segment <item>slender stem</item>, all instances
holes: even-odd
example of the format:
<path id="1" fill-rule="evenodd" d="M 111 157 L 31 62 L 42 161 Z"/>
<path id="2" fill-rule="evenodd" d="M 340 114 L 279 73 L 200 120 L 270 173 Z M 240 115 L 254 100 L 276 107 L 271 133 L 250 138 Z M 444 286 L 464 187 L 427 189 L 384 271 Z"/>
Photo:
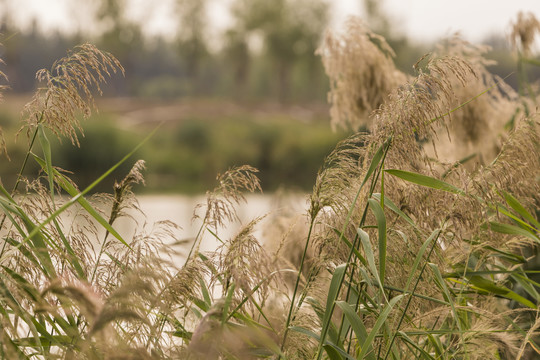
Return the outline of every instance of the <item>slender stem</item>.
<path id="1" fill-rule="evenodd" d="M 20 170 L 18 173 L 16 181 L 13 188 L 11 192 L 11 196 L 14 195 L 22 178 L 22 175 L 26 167 L 29 157 L 31 153 L 37 137 L 38 131 L 38 127 L 36 126 L 30 143 L 24 159 Z M 37 122 L 38 126 L 39 125 L 43 120 L 45 112 L 43 109 Z M 2 229 L 6 219 L 6 214 L 4 214 L 0 223 L 0 229 Z M 2 246 L 2 250 L 0 252 L 0 258 L 3 256 L 6 245 L 5 241 Z M 45 107 L 46 109 L 49 99 L 49 95 L 46 96 L 45 103 Z"/>
<path id="2" fill-rule="evenodd" d="M 292 317 L 293 310 L 295 306 L 295 300 L 299 285 L 303 269 L 306 256 L 309 246 L 312 231 L 315 220 L 315 218 L 312 218 L 309 229 L 307 237 L 298 272 L 292 297 L 288 315 L 285 326 L 284 333 L 280 349 L 283 350 L 286 340 L 288 333 L 289 327 Z M 280 359 L 281 355 L 277 358 Z"/>
<path id="3" fill-rule="evenodd" d="M 200 237 L 203 231 L 206 227 L 206 218 L 201 225 L 199 229 L 188 254 L 185 261 L 184 265 L 186 265 L 189 261 L 192 255 L 193 255 L 193 251 L 195 248 L 197 243 L 200 243 L 201 240 Z"/>
<path id="4" fill-rule="evenodd" d="M 389 346 L 387 347 L 387 351 L 385 356 L 383 360 L 387 360 L 387 359 L 391 352 L 391 349 L 395 341 L 398 332 L 405 317 L 405 315 L 412 301 L 413 296 L 409 296 L 407 303 L 403 311 L 403 316 L 401 316 L 395 331 L 393 333 Z M 416 289 L 418 286 L 428 263 L 428 260 L 436 247 L 438 239 L 442 231 L 442 230 L 439 230 L 437 235 L 432 244 L 430 251 L 427 256 L 427 259 L 423 266 L 412 290 L 411 289 L 411 293 L 415 293 Z M 448 218 L 446 218 L 443 222 L 441 229 L 443 228 Z"/>
<path id="5" fill-rule="evenodd" d="M 19 172 L 18 173 L 16 181 L 12 190 L 11 193 L 12 197 L 14 195 L 22 178 L 22 175 L 25 169 L 30 155 L 36 139 L 37 138 L 38 128 L 36 127 L 30 143 L 28 151 L 27 151 L 21 168 Z M 6 246 L 7 242 L 5 240 L 0 251 L 0 257 L 2 257 L 5 251 Z M 2 229 L 4 225 L 6 218 L 6 214 L 4 214 L 1 221 L 0 222 L 0 229 Z"/>
<path id="6" fill-rule="evenodd" d="M 30 155 L 36 140 L 38 131 L 38 130 L 37 126 L 33 134 L 29 147 L 28 151 L 27 151 L 21 168 L 17 176 L 17 178 L 16 183 L 15 183 L 11 193 L 13 194 L 15 193 L 22 178 L 22 175 L 25 169 Z"/>
<path id="7" fill-rule="evenodd" d="M 380 161 L 381 163 L 379 170 L 373 173 L 369 193 L 369 197 L 373 193 L 380 174 L 383 169 L 384 162 L 392 143 L 393 136 L 390 136 L 386 142 L 383 155 Z M 339 280 L 337 294 L 339 294 L 343 284 L 346 274 L 359 239 L 358 233 L 355 238 L 348 255 L 343 274 Z M 322 356 L 322 349 L 328 330 L 329 325 L 324 323 L 321 332 L 320 339 L 316 359 L 320 360 Z M 351 213 L 355 206 L 362 188 L 362 185 L 358 190 L 343 229 L 340 235 L 340 241 L 344 234 L 345 230 L 349 223 Z M 368 203 L 366 203 L 361 220 L 360 221 L 359 227 L 362 227 L 367 217 Z M 335 309 L 335 298 L 330 305 L 330 313 L 328 317 L 329 322 Z M 326 304 L 327 308 L 330 304 Z"/>

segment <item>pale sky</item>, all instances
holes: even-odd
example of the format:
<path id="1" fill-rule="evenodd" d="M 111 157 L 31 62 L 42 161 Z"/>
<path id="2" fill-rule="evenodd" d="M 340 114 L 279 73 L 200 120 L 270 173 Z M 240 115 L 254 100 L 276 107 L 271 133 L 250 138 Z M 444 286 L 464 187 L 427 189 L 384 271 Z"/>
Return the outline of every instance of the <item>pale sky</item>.
<path id="1" fill-rule="evenodd" d="M 509 22 L 514 19 L 519 11 L 530 11 L 540 20 L 540 0 L 384 0 L 385 8 L 393 21 L 396 29 L 419 41 L 432 41 L 459 31 L 470 41 L 477 42 L 489 34 L 506 35 Z M 79 27 L 85 31 L 92 30 L 89 9 L 90 0 L 3 0 L 2 4 L 7 2 L 12 15 L 17 22 L 27 24 L 34 18 L 40 18 L 43 29 L 67 31 Z M 175 25 L 174 19 L 170 17 L 172 0 L 127 0 L 130 4 L 129 13 L 131 17 L 138 19 L 145 24 L 145 32 L 151 34 L 162 34 L 173 33 Z M 362 14 L 362 0 L 335 0 L 330 2 L 334 8 L 333 26 L 340 23 L 350 14 Z M 226 13 L 228 4 L 234 0 L 210 0 L 210 20 L 217 28 L 226 26 L 229 20 Z"/>

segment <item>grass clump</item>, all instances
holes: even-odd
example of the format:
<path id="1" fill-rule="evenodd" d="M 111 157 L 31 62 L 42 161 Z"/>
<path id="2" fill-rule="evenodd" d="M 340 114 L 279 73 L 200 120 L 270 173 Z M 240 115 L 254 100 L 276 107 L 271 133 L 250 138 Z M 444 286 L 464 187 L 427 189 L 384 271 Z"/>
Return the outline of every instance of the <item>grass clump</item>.
<path id="1" fill-rule="evenodd" d="M 270 214 L 264 245 L 257 238 L 257 228 L 265 219 L 254 218 L 229 239 L 220 239 L 219 230 L 238 218 L 235 207 L 244 201 L 243 191 L 261 191 L 256 169 L 250 166 L 234 167 L 217 177 L 218 184 L 196 212 L 201 220 L 198 234 L 188 242 L 179 238 L 180 230 L 167 221 L 150 229 L 144 226 L 128 237 L 114 229 L 127 207 L 136 207 L 132 186 L 143 181 L 144 162 L 138 161 L 122 180 L 115 183 L 112 194 L 86 199 L 89 192 L 129 158 L 142 143 L 81 191 L 54 162 L 48 136 L 64 136 L 77 145 L 76 112 L 87 114 L 92 102 L 90 87 L 98 87 L 114 69 L 122 70 L 113 57 L 85 44 L 54 65 L 52 72 L 41 71 L 37 75 L 46 83 L 27 108 L 28 158 L 43 170 L 37 179 L 24 178 L 25 160 L 13 192 L 0 186 L 1 231 L 4 242 L 0 256 L 0 355 L 5 358 L 114 359 L 252 359 L 256 358 L 317 359 L 521 359 L 538 357 L 538 307 L 540 296 L 528 260 L 534 256 L 539 239 L 540 141 L 531 93 L 515 93 L 486 71 L 483 50 L 455 38 L 417 63 L 415 77 L 407 77 L 394 69 L 387 43 L 355 20 L 349 20 L 345 35 L 329 35 L 319 51 L 330 77 L 333 123 L 354 128 L 367 123 L 370 132 L 356 133 L 341 142 L 325 160 L 316 179 L 306 216 L 289 224 Z M 204 234 L 212 234 L 221 245 L 213 252 L 199 252 Z M 444 150 L 453 143 L 464 152 Z M 453 140 L 450 145 L 441 139 L 446 136 Z"/>

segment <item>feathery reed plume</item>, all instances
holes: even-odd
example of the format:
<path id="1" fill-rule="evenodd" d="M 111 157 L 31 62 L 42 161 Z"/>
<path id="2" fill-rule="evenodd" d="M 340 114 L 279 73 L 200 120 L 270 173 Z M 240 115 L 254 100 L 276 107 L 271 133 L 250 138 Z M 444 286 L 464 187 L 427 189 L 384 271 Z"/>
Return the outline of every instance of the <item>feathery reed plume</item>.
<path id="1" fill-rule="evenodd" d="M 345 147 L 346 151 L 335 150 L 336 159 L 330 158 L 329 166 L 321 168 L 311 203 L 310 212 L 312 219 L 318 216 L 325 204 L 331 211 L 324 211 L 320 220 L 323 225 L 313 235 L 322 246 L 319 254 L 324 257 L 323 263 L 333 275 L 332 283 L 335 299 L 366 291 L 369 299 L 388 296 L 380 287 L 375 288 L 370 277 L 378 276 L 377 266 L 385 285 L 397 289 L 410 289 L 412 275 L 406 276 L 413 262 L 426 262 L 413 289 L 432 299 L 440 298 L 444 280 L 438 278 L 440 271 L 449 271 L 449 260 L 456 266 L 465 266 L 471 257 L 475 259 L 476 266 L 467 271 L 490 269 L 498 263 L 480 252 L 471 243 L 482 243 L 487 236 L 501 240 L 510 238 L 486 232 L 485 225 L 490 216 L 489 207 L 497 202 L 483 199 L 497 188 L 511 188 L 491 183 L 478 192 L 473 178 L 459 170 L 451 171 L 443 164 L 442 169 L 434 166 L 423 142 L 432 141 L 435 147 L 441 130 L 457 119 L 456 129 L 451 134 L 466 134 L 464 141 L 474 142 L 480 137 L 478 127 L 488 127 L 491 120 L 481 109 L 493 108 L 499 112 L 496 124 L 501 128 L 515 109 L 517 95 L 499 79 L 490 75 L 485 68 L 486 63 L 481 56 L 484 49 L 452 39 L 445 50 L 423 59 L 416 66 L 419 75 L 407 83 L 402 83 L 388 94 L 385 101 L 372 114 L 372 132 L 362 137 L 362 146 Z M 499 322 L 494 328 L 475 329 L 471 324 L 457 324 L 446 316 L 441 324 L 435 316 L 421 325 L 426 327 L 455 326 L 460 329 L 464 327 L 483 334 L 487 352 L 516 353 L 516 342 L 514 336 L 494 335 L 494 329 L 501 327 Z M 396 176 L 385 176 L 385 169 L 399 169 L 436 179 L 443 179 L 466 190 L 437 191 L 432 188 L 416 186 Z M 404 312 L 391 314 L 389 322 L 397 325 L 397 329 L 418 315 L 437 309 L 437 303 L 411 297 L 407 302 Z M 515 142 L 514 138 L 523 139 L 522 149 L 530 154 L 538 154 L 538 141 L 534 139 L 535 130 L 529 130 L 527 138 L 511 135 L 510 143 Z M 328 299 L 333 302 L 326 304 L 326 311 L 332 314 L 335 300 L 325 294 L 317 294 L 316 287 L 307 286 L 308 296 L 312 296 L 322 304 Z M 465 298 L 480 309 L 488 309 L 493 297 L 472 294 Z M 467 352 L 476 345 L 466 337 L 458 337 L 456 343 L 448 343 L 456 352 Z M 347 292 L 340 291 L 335 282 L 337 264 L 345 263 L 346 272 L 339 278 L 342 284 L 347 277 Z M 502 241 L 490 241 L 484 250 L 496 248 L 505 251 L 515 251 L 518 244 L 514 239 L 507 248 Z M 466 108 L 466 104 L 492 88 L 492 92 L 483 99 L 478 113 Z M 378 319 L 362 312 L 362 320 L 366 327 L 373 326 Z M 388 343 L 376 341 L 376 345 L 389 355 L 391 350 L 385 346 L 394 344 L 394 339 Z M 332 319 L 325 314 L 321 336 L 325 336 Z M 361 235 L 363 240 L 361 249 L 366 253 L 356 253 L 353 248 Z M 374 173 L 370 184 L 361 183 L 368 169 Z M 491 322 L 496 318 L 496 313 L 487 311 L 481 315 Z M 514 171 L 499 170 L 496 177 L 513 175 Z M 426 239 L 436 237 L 429 251 L 425 251 Z M 356 268 L 361 272 L 361 283 L 355 284 Z M 501 274 L 493 284 L 503 284 L 505 276 Z M 460 250 L 466 250 L 464 258 L 453 257 Z M 338 207 L 324 198 L 332 199 L 332 195 L 337 198 Z M 380 163 L 371 164 L 376 152 Z M 538 184 L 524 187 L 535 192 Z M 537 168 L 538 157 L 534 156 L 532 167 Z M 330 190 L 327 197 L 321 196 L 325 187 Z M 317 359 L 321 356 L 323 343 L 321 339 Z M 494 157 L 498 148 L 490 149 L 490 156 Z M 520 157 L 511 155 L 513 162 Z M 432 271 L 425 271 L 428 263 Z M 368 267 L 368 256 L 373 259 Z M 383 156 L 378 152 L 386 148 Z M 442 311 L 451 312 L 446 306 Z"/>
<path id="2" fill-rule="evenodd" d="M 327 31 L 323 44 L 316 52 L 321 58 L 330 81 L 330 91 L 328 95 L 328 100 L 332 106 L 330 111 L 332 127 L 350 128 L 357 130 L 363 126 L 370 127 L 371 123 L 369 119 L 370 113 L 378 108 L 387 98 L 390 92 L 406 81 L 406 75 L 395 68 L 392 58 L 396 55 L 383 37 L 373 33 L 367 28 L 359 18 L 351 17 L 346 21 L 344 33 L 340 34 Z"/>
<path id="3" fill-rule="evenodd" d="M 460 86 L 459 80 L 452 76 L 448 76 L 448 80 L 452 83 L 454 98 L 449 105 L 456 110 L 451 113 L 448 126 L 437 131 L 436 140 L 433 144 L 433 148 L 426 146 L 426 150 L 430 156 L 444 162 L 455 162 L 475 155 L 474 161 L 467 162 L 466 167 L 470 170 L 474 169 L 474 164 L 486 164 L 492 161 L 499 151 L 503 140 L 506 135 L 506 127 L 512 120 L 519 105 L 519 98 L 517 93 L 499 77 L 490 73 L 486 67 L 495 63 L 492 61 L 486 60 L 484 56 L 489 50 L 489 46 L 479 46 L 471 44 L 462 39 L 457 34 L 437 46 L 437 56 L 455 56 L 465 59 L 470 65 L 474 71 L 475 77 L 469 77 L 466 86 Z"/>
<path id="4" fill-rule="evenodd" d="M 242 228 L 236 236 L 218 248 L 220 262 L 219 267 L 221 275 L 226 279 L 226 285 L 223 290 L 226 294 L 229 284 L 234 284 L 247 296 L 262 280 L 262 284 L 257 292 L 263 303 L 268 295 L 268 282 L 264 281 L 270 273 L 270 259 L 253 234 L 254 228 L 263 218 L 256 218 Z"/>
<path id="5" fill-rule="evenodd" d="M 500 202 L 505 203 L 504 192 L 510 193 L 519 200 L 521 204 L 534 214 L 540 205 L 540 184 L 539 180 L 540 176 L 540 124 L 537 115 L 523 119 L 516 124 L 516 128 L 509 135 L 496 159 L 477 174 L 473 180 L 477 191 L 488 202 L 494 204 Z"/>
<path id="6" fill-rule="evenodd" d="M 114 189 L 114 200 L 109 219 L 109 223 L 112 224 L 118 217 L 126 215 L 124 210 L 135 202 L 136 200 L 132 191 L 132 186 L 138 184 L 146 185 L 142 172 L 145 168 L 145 164 L 144 160 L 138 160 L 129 172 L 120 183 L 116 182 L 113 187 Z"/>
<path id="7" fill-rule="evenodd" d="M 62 297 L 63 302 L 59 303 L 65 308 L 68 308 L 67 304 L 70 303 L 78 308 L 78 312 L 86 317 L 86 321 L 93 321 L 103 307 L 103 300 L 89 285 L 79 281 L 69 281 L 66 279 L 57 278 L 50 283 L 41 293 L 43 297 L 49 293 L 53 294 L 57 297 Z"/>
<path id="8" fill-rule="evenodd" d="M 337 144 L 336 148 L 327 157 L 318 173 L 316 181 L 310 200 L 310 205 L 309 212 L 311 219 L 315 219 L 321 210 L 326 208 L 331 209 L 337 214 L 342 214 L 347 211 L 347 205 L 352 199 L 348 196 L 352 195 L 344 190 L 352 187 L 354 182 L 362 175 L 362 167 L 360 163 L 365 156 L 365 143 L 367 134 L 363 133 L 358 133 L 349 137 Z"/>
<path id="9" fill-rule="evenodd" d="M 529 12 L 524 13 L 520 11 L 517 16 L 517 20 L 513 23 L 511 25 L 510 41 L 514 48 L 519 50 L 525 56 L 530 56 L 532 48 L 536 35 L 540 33 L 540 23 L 533 13 Z"/>
<path id="10" fill-rule="evenodd" d="M 203 223 L 211 227 L 216 228 L 225 224 L 225 222 L 232 222 L 238 219 L 234 206 L 246 200 L 242 193 L 243 189 L 251 192 L 262 191 L 259 180 L 255 174 L 259 171 L 249 165 L 244 165 L 230 169 L 217 177 L 219 185 L 212 191 L 207 193 L 206 208 Z M 198 204 L 198 208 L 204 206 Z"/>
<path id="11" fill-rule="evenodd" d="M 70 139 L 73 144 L 78 144 L 77 132 L 82 130 L 77 116 L 80 112 L 84 118 L 88 118 L 94 105 L 94 99 L 92 93 L 92 87 L 100 94 L 102 93 L 100 84 L 106 82 L 105 76 L 109 77 L 118 71 L 124 72 L 123 66 L 111 55 L 101 51 L 91 44 L 85 44 L 76 47 L 68 56 L 55 62 L 50 70 L 44 69 L 39 70 L 36 75 L 37 80 L 45 83 L 46 87 L 38 89 L 30 103 L 26 105 L 24 111 L 26 120 L 27 132 L 29 132 L 39 124 L 43 124 L 58 136 L 62 135 Z"/>

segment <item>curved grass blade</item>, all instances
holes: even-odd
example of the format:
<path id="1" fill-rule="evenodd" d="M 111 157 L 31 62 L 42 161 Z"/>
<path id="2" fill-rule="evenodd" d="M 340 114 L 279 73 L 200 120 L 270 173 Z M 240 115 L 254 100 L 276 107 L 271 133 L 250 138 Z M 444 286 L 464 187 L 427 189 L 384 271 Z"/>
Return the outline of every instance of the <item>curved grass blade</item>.
<path id="1" fill-rule="evenodd" d="M 325 310 L 322 320 L 322 326 L 320 339 L 319 346 L 319 353 L 324 344 L 323 342 L 325 339 L 331 325 L 331 318 L 334 308 L 336 300 L 339 294 L 340 286 L 342 282 L 345 275 L 346 268 L 346 264 L 341 264 L 335 268 L 334 273 L 331 280 L 330 286 L 328 292 Z"/>
<path id="2" fill-rule="evenodd" d="M 432 232 L 432 233 L 428 239 L 423 243 L 415 259 L 412 267 L 409 274 L 405 287 L 405 291 L 406 293 L 409 289 L 409 288 L 417 269 L 418 269 L 420 262 L 423 258 L 423 256 L 426 251 L 428 247 L 434 240 L 435 239 L 439 237 L 440 231 L 441 230 L 437 229 Z"/>
<path id="3" fill-rule="evenodd" d="M 379 147 L 374 155 L 361 185 L 360 188 L 362 188 L 376 169 L 384 156 L 387 149 L 390 146 L 392 139 L 390 138 L 387 140 Z"/>
<path id="4" fill-rule="evenodd" d="M 482 227 L 486 229 L 491 229 L 491 230 L 499 233 L 519 236 L 523 236 L 533 240 L 537 243 L 540 243 L 540 238 L 535 234 L 523 228 L 516 226 L 508 224 L 493 221 L 489 221 L 489 227 L 486 223 Z"/>
<path id="5" fill-rule="evenodd" d="M 437 265 L 432 263 L 427 264 L 435 275 L 435 283 L 438 288 L 441 289 L 443 296 L 450 306 L 455 321 L 460 332 L 462 332 L 462 328 L 461 323 L 458 312 L 456 310 L 453 299 Z"/>
<path id="6" fill-rule="evenodd" d="M 376 322 L 373 327 L 363 344 L 361 346 L 361 351 L 357 358 L 364 359 L 368 354 L 368 353 L 372 348 L 372 344 L 376 336 L 388 317 L 392 309 L 398 301 L 399 301 L 406 295 L 398 295 L 390 300 L 384 308 L 380 314 L 378 314 Z"/>
<path id="7" fill-rule="evenodd" d="M 55 173 L 53 169 L 51 145 L 47 137 L 42 122 L 38 126 L 38 135 L 40 144 L 44 155 L 44 159 L 46 170 L 48 177 L 49 188 L 51 199 L 54 206 L 55 203 L 54 199 L 55 195 L 54 185 L 55 179 Z M 62 229 L 55 218 L 53 221 L 60 238 L 66 249 L 71 263 L 80 279 L 87 280 L 86 275 L 74 251 L 64 235 Z"/>
<path id="8" fill-rule="evenodd" d="M 222 325 L 226 323 L 228 318 L 228 311 L 230 306 L 232 302 L 233 297 L 235 288 L 235 284 L 233 283 L 232 283 L 227 291 L 227 293 L 223 307 L 222 318 Z"/>
<path id="9" fill-rule="evenodd" d="M 18 273 L 7 267 L 2 265 L 2 269 L 19 285 L 19 289 L 22 289 L 29 296 L 32 301 L 37 302 L 40 297 L 40 294 L 38 290 L 22 276 Z"/>
<path id="10" fill-rule="evenodd" d="M 324 345 L 323 347 L 327 354 L 330 360 L 343 360 L 343 358 L 335 347 L 331 345 Z"/>
<path id="11" fill-rule="evenodd" d="M 321 341 L 321 337 L 317 334 L 316 333 L 301 327 L 296 326 L 292 326 L 290 330 L 303 334 L 316 340 L 320 342 Z M 333 343 L 327 340 L 326 340 L 323 346 L 323 347 L 329 345 L 333 347 L 334 349 L 338 351 L 343 358 L 350 360 L 355 360 L 357 359 L 348 354 L 342 349 L 337 346 Z"/>
<path id="12" fill-rule="evenodd" d="M 363 322 L 358 315 L 351 306 L 350 304 L 344 301 L 335 302 L 341 309 L 349 321 L 358 341 L 363 344 L 368 338 L 368 334 Z M 369 345 L 370 347 L 367 354 L 366 359 L 371 360 L 375 360 L 375 357 L 373 349 L 371 345 Z"/>
<path id="13" fill-rule="evenodd" d="M 478 290 L 481 292 L 497 295 L 520 303 L 523 305 L 532 309 L 536 309 L 535 304 L 506 287 L 502 285 L 498 285 L 494 282 L 478 275 L 474 275 L 469 278 L 470 285 L 472 284 L 471 288 Z"/>
<path id="14" fill-rule="evenodd" d="M 82 202 L 81 205 L 86 204 L 89 206 L 88 202 L 84 199 L 84 195 L 88 193 L 115 170 L 138 150 L 151 138 L 161 125 L 160 124 L 151 132 L 136 146 L 126 155 L 119 161 L 104 173 L 81 192 L 73 195 L 72 199 L 58 209 L 54 212 L 29 234 L 25 241 L 32 237 L 46 225 L 68 208 L 77 202 Z M 102 221 L 95 219 L 97 220 L 126 246 L 131 249 L 131 248 L 113 228 L 101 217 Z M 40 164 L 44 164 L 42 159 Z M 106 223 L 102 223 L 103 220 Z M 72 185 L 70 184 L 65 186 Z M 70 182 L 64 181 L 68 183 Z M 93 208 L 89 207 L 93 210 Z M 95 213 L 99 216 L 99 214 Z"/>
<path id="15" fill-rule="evenodd" d="M 514 210 L 525 219 L 529 221 L 532 224 L 538 229 L 540 229 L 540 223 L 534 216 L 530 214 L 522 204 L 513 196 L 509 193 L 505 191 L 502 191 L 503 196 L 510 207 Z"/>
<path id="16" fill-rule="evenodd" d="M 423 186 L 431 188 L 445 191 L 461 195 L 467 194 L 462 190 L 448 183 L 438 179 L 428 176 L 420 174 L 397 169 L 386 169 L 385 172 L 409 182 L 417 184 Z"/>
<path id="17" fill-rule="evenodd" d="M 3 239 L 12 246 L 16 248 L 32 263 L 37 266 L 40 270 L 46 274 L 45 270 L 43 269 L 34 255 L 26 246 L 22 245 L 17 241 L 11 237 L 7 237 Z"/>
<path id="18" fill-rule="evenodd" d="M 423 355 L 423 357 L 418 359 L 424 359 L 435 360 L 439 359 L 434 357 L 417 344 L 418 343 L 414 341 L 404 332 L 399 330 L 398 334 L 400 338 L 401 338 L 407 343 L 413 347 L 417 350 Z"/>
<path id="19" fill-rule="evenodd" d="M 51 259 L 47 245 L 48 241 L 41 230 L 16 203 L 15 201 L 0 184 L 0 189 L 8 198 L 0 197 L 0 206 L 13 225 L 14 225 L 19 233 L 24 239 L 20 244 L 14 247 L 17 248 L 30 241 L 31 245 L 30 247 L 41 263 L 44 274 L 48 277 L 56 277 L 56 272 Z M 20 218 L 29 234 L 26 234 L 22 228 L 18 224 L 12 214 L 13 214 Z"/>
<path id="20" fill-rule="evenodd" d="M 50 189 L 51 197 L 54 203 L 54 179 L 53 174 L 52 157 L 52 153 L 50 143 L 44 131 L 43 123 L 38 124 L 38 135 L 44 156 L 47 170 L 49 187 Z"/>
<path id="21" fill-rule="evenodd" d="M 379 287 L 380 291 L 386 302 L 388 301 L 385 294 L 383 284 L 379 273 L 376 265 L 375 264 L 375 259 L 369 236 L 363 229 L 359 228 L 358 227 L 357 231 L 364 249 L 366 259 L 368 263 L 369 269 L 376 281 Z"/>
<path id="22" fill-rule="evenodd" d="M 499 205 L 499 206 L 494 207 L 497 211 L 506 216 L 512 220 L 519 226 L 529 231 L 533 232 L 533 233 L 538 231 L 537 228 L 531 225 L 525 221 L 521 219 L 518 215 L 516 215 L 509 210 L 503 206 Z"/>
<path id="23" fill-rule="evenodd" d="M 413 228 L 418 229 L 418 228 L 412 219 L 406 214 L 397 207 L 394 202 L 391 201 L 388 197 L 384 196 L 384 201 L 385 207 L 389 208 L 399 216 L 403 218 L 406 222 L 410 224 Z M 379 201 L 381 204 L 382 202 L 381 193 L 374 193 L 372 197 Z"/>
<path id="24" fill-rule="evenodd" d="M 334 228 L 331 229 L 336 233 L 336 234 L 341 241 L 343 241 L 346 245 L 361 262 L 363 264 L 367 267 L 367 262 L 363 256 L 358 250 L 359 249 L 354 248 L 351 242 L 347 238 L 344 234 L 341 233 L 338 229 Z"/>
<path id="25" fill-rule="evenodd" d="M 76 199 L 79 204 L 104 228 L 121 242 L 128 247 L 130 246 L 127 243 L 122 237 L 112 226 L 109 222 L 102 217 L 82 195 L 75 187 L 72 183 L 55 169 L 52 169 L 57 182 L 69 195 L 73 197 L 72 200 Z M 35 160 L 40 164 L 45 171 L 48 171 L 46 164 L 43 160 L 36 156 L 34 156 Z M 54 220 L 61 212 L 56 215 L 48 221 Z M 62 212 L 68 207 L 63 210 L 61 206 Z M 66 203 L 69 204 L 70 202 Z"/>

